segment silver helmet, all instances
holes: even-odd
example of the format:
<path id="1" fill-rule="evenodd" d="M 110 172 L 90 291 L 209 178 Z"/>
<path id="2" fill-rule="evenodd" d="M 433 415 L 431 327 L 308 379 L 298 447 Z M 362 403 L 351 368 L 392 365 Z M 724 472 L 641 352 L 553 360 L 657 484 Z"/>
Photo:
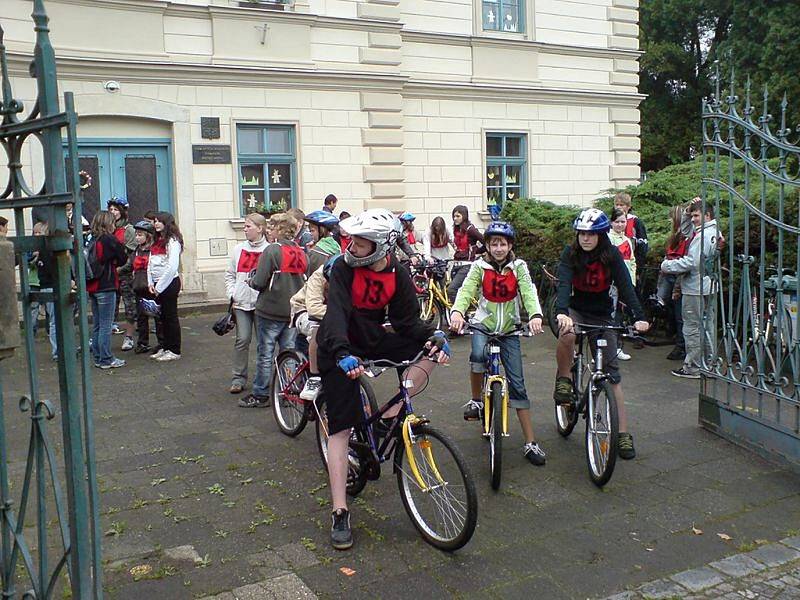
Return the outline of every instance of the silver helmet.
<path id="1" fill-rule="evenodd" d="M 358 215 L 347 218 L 339 223 L 340 228 L 351 237 L 356 236 L 369 240 L 375 244 L 374 252 L 365 257 L 357 257 L 353 255 L 349 245 L 345 251 L 344 260 L 350 267 L 361 267 L 370 265 L 378 261 L 389 253 L 402 233 L 402 225 L 398 218 L 388 209 L 377 209 L 370 209 Z"/>

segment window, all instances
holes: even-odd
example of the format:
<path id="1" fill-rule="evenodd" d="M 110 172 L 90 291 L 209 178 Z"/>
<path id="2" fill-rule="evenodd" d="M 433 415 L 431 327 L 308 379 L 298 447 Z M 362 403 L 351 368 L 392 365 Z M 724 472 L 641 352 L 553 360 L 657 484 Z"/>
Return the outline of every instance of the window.
<path id="1" fill-rule="evenodd" d="M 294 128 L 290 126 L 273 126 L 239 125 L 237 129 L 237 144 L 239 168 L 239 182 L 241 205 L 243 215 L 253 212 L 267 212 L 293 206 L 296 188 L 296 164 Z"/>
<path id="2" fill-rule="evenodd" d="M 524 32 L 525 15 L 524 0 L 482 0 L 482 13 L 483 29 L 489 31 L 499 31 L 520 33 Z"/>
<path id="3" fill-rule="evenodd" d="M 488 207 L 496 206 L 498 211 L 505 201 L 512 201 L 525 196 L 526 192 L 526 136 L 521 134 L 487 133 L 486 138 L 486 194 Z"/>

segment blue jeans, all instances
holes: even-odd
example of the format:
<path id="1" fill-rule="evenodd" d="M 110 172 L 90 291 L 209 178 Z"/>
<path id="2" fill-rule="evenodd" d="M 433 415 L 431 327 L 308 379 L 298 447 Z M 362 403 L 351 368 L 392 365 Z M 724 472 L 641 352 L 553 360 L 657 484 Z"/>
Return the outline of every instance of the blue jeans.
<path id="1" fill-rule="evenodd" d="M 57 358 L 57 348 L 56 327 L 53 302 L 46 302 L 42 303 L 35 301 L 30 304 L 31 319 L 33 324 L 33 331 L 35 335 L 38 326 L 39 310 L 40 306 L 44 305 L 48 328 L 48 335 L 51 348 L 51 355 L 54 359 Z M 45 288 L 38 291 L 52 293 L 54 288 Z"/>
<path id="2" fill-rule="evenodd" d="M 288 321 L 279 321 L 256 315 L 257 356 L 256 363 L 256 373 L 252 390 L 253 395 L 259 397 L 268 397 L 276 344 L 282 349 L 293 349 L 295 344 L 296 329 L 290 327 Z"/>
<path id="3" fill-rule="evenodd" d="M 115 358 L 111 351 L 111 340 L 114 315 L 116 304 L 116 291 L 107 291 L 105 292 L 98 292 L 90 295 L 93 319 L 91 343 L 94 360 L 96 365 L 109 365 Z"/>
<path id="4" fill-rule="evenodd" d="M 521 350 L 519 337 L 514 336 L 499 339 L 501 361 L 504 368 L 509 390 L 509 400 L 510 406 L 516 409 L 530 409 L 530 402 L 526 391 L 524 379 Z M 473 373 L 484 373 L 486 369 L 486 358 L 488 351 L 488 337 L 481 333 L 473 331 L 471 338 L 470 366 Z"/>

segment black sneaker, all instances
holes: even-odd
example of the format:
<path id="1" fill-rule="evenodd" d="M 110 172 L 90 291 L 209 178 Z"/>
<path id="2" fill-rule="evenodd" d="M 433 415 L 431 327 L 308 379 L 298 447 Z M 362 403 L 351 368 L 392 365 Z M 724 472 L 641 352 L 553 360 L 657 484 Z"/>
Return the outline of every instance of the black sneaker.
<path id="1" fill-rule="evenodd" d="M 148 353 L 152 351 L 152 347 L 150 345 L 144 344 L 137 344 L 135 348 L 134 349 L 135 354 L 141 354 Z"/>
<path id="2" fill-rule="evenodd" d="M 633 442 L 633 438 L 631 434 L 626 432 L 622 432 L 618 434 L 618 455 L 621 459 L 628 460 L 635 458 L 636 454 Z"/>
<path id="3" fill-rule="evenodd" d="M 257 396 L 253 394 L 250 394 L 244 398 L 243 398 L 238 401 L 238 406 L 245 408 L 262 408 L 270 406 L 269 397 L 265 397 Z"/>
<path id="4" fill-rule="evenodd" d="M 553 397 L 555 401 L 556 405 L 571 405 L 574 401 L 574 393 L 572 381 L 569 377 L 557 377 L 555 383 Z"/>
<path id="5" fill-rule="evenodd" d="M 699 380 L 701 378 L 699 373 L 691 373 L 685 370 L 683 366 L 679 368 L 671 371 L 671 374 L 677 377 L 681 377 L 682 378 Z"/>
<path id="6" fill-rule="evenodd" d="M 350 512 L 346 509 L 338 509 L 332 513 L 331 544 L 336 550 L 346 550 L 351 548 L 353 544 L 353 540 L 350 522 Z"/>
<path id="7" fill-rule="evenodd" d="M 469 421 L 482 420 L 483 416 L 483 402 L 473 399 L 471 399 L 468 403 L 464 405 L 465 409 L 463 416 L 464 420 Z"/>
<path id="8" fill-rule="evenodd" d="M 677 347 L 675 347 L 666 357 L 667 360 L 679 360 L 683 361 L 686 355 L 684 350 Z"/>
<path id="9" fill-rule="evenodd" d="M 543 466 L 546 462 L 546 454 L 537 443 L 533 442 L 526 444 L 523 448 L 525 457 L 535 466 Z"/>

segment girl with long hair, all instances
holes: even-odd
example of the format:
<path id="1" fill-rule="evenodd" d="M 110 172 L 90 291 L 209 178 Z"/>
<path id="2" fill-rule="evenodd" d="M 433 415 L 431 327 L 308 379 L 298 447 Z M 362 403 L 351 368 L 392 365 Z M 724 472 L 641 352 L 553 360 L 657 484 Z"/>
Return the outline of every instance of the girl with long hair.
<path id="1" fill-rule="evenodd" d="M 450 258 L 450 246 L 454 244 L 453 236 L 442 217 L 435 217 L 423 237 L 424 254 L 426 258 L 433 259 L 446 260 Z"/>
<path id="2" fill-rule="evenodd" d="M 133 349 L 135 345 L 133 337 L 135 331 L 137 318 L 137 300 L 132 288 L 132 272 L 128 269 L 120 269 L 119 276 L 120 287 L 118 296 L 117 313 L 119 308 L 119 300 L 122 300 L 125 313 L 125 321 L 120 328 L 115 322 L 113 333 L 124 333 L 125 336 L 120 350 L 127 351 Z M 134 252 L 137 246 L 134 228 L 128 219 L 129 202 L 124 198 L 113 196 L 107 201 L 107 210 L 115 217 L 115 228 L 114 235 L 119 242 L 124 245 L 129 255 Z"/>
<path id="3" fill-rule="evenodd" d="M 163 332 L 163 347 L 150 357 L 160 362 L 173 361 L 181 358 L 181 334 L 177 308 L 177 301 L 181 286 L 181 281 L 179 276 L 180 258 L 183 248 L 183 238 L 172 214 L 165 212 L 159 212 L 155 214 L 154 226 L 156 233 L 152 246 L 148 266 L 148 282 L 150 292 L 160 306 Z"/>
<path id="4" fill-rule="evenodd" d="M 670 360 L 683 360 L 686 354 L 685 347 L 685 341 L 683 336 L 682 297 L 678 280 L 678 275 L 660 272 L 658 278 L 656 295 L 658 303 L 666 308 L 669 321 L 675 328 L 675 346 L 666 358 Z M 665 259 L 671 260 L 680 258 L 686 254 L 688 248 L 689 240 L 681 230 L 682 217 L 685 208 L 682 204 L 670 208 L 670 216 L 672 231 L 666 240 Z"/>

